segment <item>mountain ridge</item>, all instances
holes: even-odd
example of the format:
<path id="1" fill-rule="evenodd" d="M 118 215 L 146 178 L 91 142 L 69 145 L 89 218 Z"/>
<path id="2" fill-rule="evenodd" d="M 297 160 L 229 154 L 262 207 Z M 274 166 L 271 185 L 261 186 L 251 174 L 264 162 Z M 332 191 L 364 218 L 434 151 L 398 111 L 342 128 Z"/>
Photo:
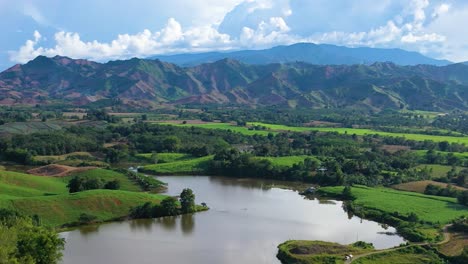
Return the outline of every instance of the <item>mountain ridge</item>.
<path id="1" fill-rule="evenodd" d="M 169 55 L 157 55 L 149 57 L 149 59 L 158 59 L 177 64 L 181 66 L 193 66 L 205 63 L 210 63 L 225 58 L 231 58 L 249 64 L 259 64 L 282 63 L 301 61 L 313 64 L 326 65 L 341 65 L 364 64 L 371 64 L 375 62 L 381 62 L 390 61 L 400 65 L 408 65 L 427 64 L 440 66 L 444 66 L 453 63 L 449 61 L 434 59 L 423 55 L 419 53 L 400 49 L 389 49 L 362 47 L 352 48 L 327 44 L 297 43 L 287 46 L 278 46 L 267 49 L 257 50 L 246 50 L 223 52 L 192 53 Z"/>
<path id="2" fill-rule="evenodd" d="M 370 65 L 359 64 L 353 65 L 315 65 L 303 62 L 251 65 L 231 59 L 224 59 L 191 67 L 183 67 L 167 62 L 134 58 L 129 60 L 122 60 L 100 63 L 57 56 L 52 58 L 40 56 L 23 65 L 16 65 L 0 74 L 0 105 L 43 104 L 63 103 L 71 105 L 86 105 L 110 100 L 120 104 L 147 108 L 186 104 L 199 104 L 242 105 L 250 107 L 273 105 L 288 107 L 305 107 L 316 108 L 337 107 L 360 108 L 378 111 L 387 108 L 406 108 L 424 110 L 437 110 L 468 109 L 468 66 L 460 63 L 443 66 L 424 65 L 410 66 L 402 66 L 389 62 L 377 62 Z"/>

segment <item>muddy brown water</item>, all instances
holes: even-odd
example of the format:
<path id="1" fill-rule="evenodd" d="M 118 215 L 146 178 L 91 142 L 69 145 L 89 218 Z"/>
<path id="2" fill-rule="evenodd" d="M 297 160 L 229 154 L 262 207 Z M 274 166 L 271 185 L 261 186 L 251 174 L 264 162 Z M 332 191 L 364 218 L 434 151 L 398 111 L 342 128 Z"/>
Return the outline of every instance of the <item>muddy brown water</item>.
<path id="1" fill-rule="evenodd" d="M 321 240 L 348 244 L 360 240 L 372 242 L 377 249 L 393 247 L 405 242 L 400 236 L 388 234 L 396 231 L 392 228 L 386 228 L 375 222 L 349 216 L 342 208 L 342 203 L 338 201 L 324 201 L 303 199 L 295 190 L 284 189 L 285 183 L 281 183 L 283 188 L 272 188 L 276 183 L 271 181 L 202 176 L 171 176 L 157 178 L 169 184 L 167 194 L 178 195 L 186 186 L 194 190 L 197 203 L 205 202 L 210 207 L 209 211 L 188 215 L 147 220 L 140 220 L 111 223 L 78 229 L 61 234 L 67 239 L 62 264 L 104 263 L 123 264 L 132 263 L 147 264 L 151 263 L 186 264 L 240 264 L 280 263 L 276 256 L 278 244 L 290 239 Z"/>

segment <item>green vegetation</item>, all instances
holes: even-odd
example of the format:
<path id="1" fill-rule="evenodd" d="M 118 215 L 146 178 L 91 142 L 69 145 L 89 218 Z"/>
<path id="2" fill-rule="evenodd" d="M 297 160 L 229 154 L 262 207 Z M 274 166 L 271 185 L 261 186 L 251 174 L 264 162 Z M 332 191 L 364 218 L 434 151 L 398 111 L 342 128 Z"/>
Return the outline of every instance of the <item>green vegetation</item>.
<path id="1" fill-rule="evenodd" d="M 415 167 L 416 168 L 421 169 L 425 168 L 429 169 L 431 179 L 432 178 L 436 178 L 445 177 L 447 174 L 452 168 L 452 166 L 443 165 L 433 164 L 421 164 Z M 459 171 L 462 169 L 459 167 L 455 170 Z"/>
<path id="2" fill-rule="evenodd" d="M 258 159 L 264 159 L 269 160 L 272 164 L 274 166 L 291 167 L 295 164 L 297 164 L 301 162 L 305 162 L 303 161 L 308 158 L 312 158 L 313 160 L 313 157 L 305 155 L 298 155 L 300 156 L 296 156 L 276 157 L 255 157 Z"/>
<path id="3" fill-rule="evenodd" d="M 447 262 L 436 254 L 436 253 L 431 250 L 428 250 L 418 246 L 412 246 L 392 251 L 379 253 L 366 256 L 360 258 L 352 262 L 358 264 L 389 264 L 400 263 L 423 264 L 431 263 L 434 264 L 443 264 Z"/>
<path id="4" fill-rule="evenodd" d="M 408 215 L 411 213 L 415 213 L 419 219 L 427 222 L 434 223 L 446 224 L 454 219 L 468 214 L 468 208 L 457 203 L 456 198 L 433 196 L 425 195 L 417 193 L 398 191 L 386 188 L 373 188 L 362 186 L 352 186 L 352 193 L 356 198 L 354 202 L 354 207 L 360 207 L 366 209 L 372 209 L 384 212 L 391 213 L 397 212 L 402 215 Z M 320 192 L 338 197 L 343 192 L 343 187 L 336 186 L 334 187 L 324 187 L 320 188 Z"/>
<path id="5" fill-rule="evenodd" d="M 132 191 L 138 192 L 143 189 L 139 186 L 132 180 L 123 172 L 118 172 L 113 170 L 99 169 L 86 170 L 88 171 L 79 172 L 67 177 L 63 177 L 64 181 L 68 181 L 75 177 L 81 177 L 91 179 L 101 179 L 106 182 L 118 181 L 120 186 L 119 190 Z"/>
<path id="6" fill-rule="evenodd" d="M 58 236 L 54 231 L 45 228 L 40 225 L 40 219 L 36 216 L 32 218 L 27 217 L 10 210 L 0 209 L 0 263 L 4 263 L 13 264 L 17 263 L 28 264 L 56 264 L 61 258 L 64 247 L 65 241 Z"/>
<path id="7" fill-rule="evenodd" d="M 143 154 L 138 154 L 135 156 L 140 157 L 150 160 L 156 158 L 156 163 L 169 163 L 179 161 L 188 160 L 193 158 L 193 156 L 189 154 L 181 153 L 141 153 Z"/>
<path id="8" fill-rule="evenodd" d="M 277 257 L 281 260 L 283 264 L 328 264 L 343 263 L 345 255 L 358 255 L 374 251 L 372 245 L 359 241 L 354 244 L 348 245 L 342 245 L 335 243 L 319 241 L 303 241 L 291 240 L 283 243 L 278 246 L 278 252 Z"/>

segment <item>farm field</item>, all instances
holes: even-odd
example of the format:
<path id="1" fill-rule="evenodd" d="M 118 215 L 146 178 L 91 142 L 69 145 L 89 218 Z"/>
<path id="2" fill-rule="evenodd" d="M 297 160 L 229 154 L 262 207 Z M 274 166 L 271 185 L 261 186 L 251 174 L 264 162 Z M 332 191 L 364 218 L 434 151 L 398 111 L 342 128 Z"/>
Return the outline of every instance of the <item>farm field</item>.
<path id="1" fill-rule="evenodd" d="M 270 133 L 274 134 L 282 131 L 301 132 L 313 131 L 330 132 L 336 132 L 342 134 L 355 134 L 359 136 L 370 135 L 377 134 L 381 136 L 400 137 L 405 137 L 406 139 L 419 141 L 430 140 L 437 142 L 448 141 L 446 142 L 453 143 L 468 144 L 468 137 L 441 136 L 420 134 L 398 133 L 385 132 L 371 129 L 354 128 L 310 127 L 295 127 L 283 125 L 261 123 L 259 122 L 248 122 L 248 126 L 259 126 L 264 127 L 268 130 L 251 130 L 247 127 L 236 126 L 230 123 L 213 123 L 191 124 L 181 124 L 183 123 L 176 124 L 167 122 L 163 122 L 158 124 L 182 126 L 188 127 L 192 126 L 210 129 L 216 129 L 229 130 L 247 135 L 267 135 Z"/>
<path id="2" fill-rule="evenodd" d="M 404 215 L 408 215 L 415 212 L 419 219 L 428 222 L 446 224 L 452 220 L 459 217 L 468 215 L 468 207 L 458 204 L 455 198 L 432 196 L 411 192 L 398 191 L 392 189 L 379 187 L 375 188 L 362 186 L 352 186 L 352 192 L 356 199 L 354 202 L 356 206 L 361 206 L 365 208 L 377 210 L 390 213 L 397 212 Z M 323 192 L 335 195 L 340 195 L 344 187 L 340 186 L 334 187 L 323 187 L 319 189 Z"/>

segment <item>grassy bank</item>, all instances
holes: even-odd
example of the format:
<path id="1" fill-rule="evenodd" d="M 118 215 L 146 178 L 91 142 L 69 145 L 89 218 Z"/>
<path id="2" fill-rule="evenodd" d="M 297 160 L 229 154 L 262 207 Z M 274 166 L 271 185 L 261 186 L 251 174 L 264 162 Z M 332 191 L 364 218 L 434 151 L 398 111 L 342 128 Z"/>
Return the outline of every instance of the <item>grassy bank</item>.
<path id="1" fill-rule="evenodd" d="M 397 212 L 403 215 L 408 215 L 414 212 L 420 220 L 431 223 L 447 224 L 452 220 L 459 217 L 468 215 L 468 207 L 458 204 L 455 198 L 433 196 L 410 192 L 399 191 L 387 188 L 376 188 L 361 186 L 354 186 L 351 193 L 357 198 L 354 202 L 355 206 L 370 209 L 378 210 L 383 212 L 392 213 Z M 342 194 L 343 186 L 335 187 L 323 187 L 320 189 L 323 193 L 337 197 Z"/>
<path id="2" fill-rule="evenodd" d="M 343 245 L 336 243 L 317 241 L 305 241 L 291 240 L 283 243 L 278 246 L 278 252 L 277 256 L 283 264 L 319 264 L 340 263 L 344 263 L 344 256 L 349 254 L 356 255 L 368 253 L 373 251 L 372 247 L 368 248 L 359 247 L 355 245 Z"/>
<path id="3" fill-rule="evenodd" d="M 380 250 L 375 250 L 366 243 L 359 242 L 349 245 L 343 245 L 335 243 L 319 241 L 295 241 L 293 240 L 284 242 L 278 246 L 278 257 L 283 264 L 313 264 L 350 263 L 345 261 L 345 255 L 353 255 L 353 263 L 366 264 L 389 264 L 400 263 L 423 264 L 429 263 L 436 264 L 447 263 L 442 259 L 431 249 L 427 249 L 420 246 L 406 246 L 394 249 Z"/>
<path id="4" fill-rule="evenodd" d="M 26 215 L 38 215 L 46 226 L 56 227 L 71 223 L 76 222 L 81 214 L 85 213 L 96 217 L 95 221 L 107 221 L 120 218 L 128 215 L 130 208 L 143 204 L 145 202 L 159 203 L 165 196 L 138 192 L 140 187 L 127 179 L 124 175 L 116 172 L 107 170 L 96 169 L 80 173 L 80 175 L 94 178 L 98 177 L 107 181 L 117 179 L 121 182 L 122 190 L 93 190 L 81 192 L 73 194 L 69 194 L 66 185 L 70 176 L 62 178 L 39 176 L 7 171 L 0 171 L 0 208 L 6 208 L 15 210 Z"/>

